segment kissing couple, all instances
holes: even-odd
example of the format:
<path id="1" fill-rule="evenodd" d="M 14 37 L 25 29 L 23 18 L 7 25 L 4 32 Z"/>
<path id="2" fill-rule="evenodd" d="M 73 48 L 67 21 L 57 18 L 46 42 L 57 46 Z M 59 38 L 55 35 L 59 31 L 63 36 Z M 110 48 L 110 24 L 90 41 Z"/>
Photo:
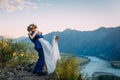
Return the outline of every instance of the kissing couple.
<path id="1" fill-rule="evenodd" d="M 38 53 L 39 59 L 38 57 L 38 62 L 37 60 L 35 67 L 34 65 L 33 73 L 37 73 L 39 75 L 44 75 L 52 73 L 55 71 L 57 62 L 60 58 L 60 54 L 58 46 L 58 42 L 59 36 L 53 36 L 52 46 L 47 40 L 45 40 L 42 34 L 43 33 L 37 30 L 37 26 L 35 24 L 31 24 L 27 27 L 28 35 L 30 39 L 34 44 L 35 45 L 35 49 Z M 47 72 L 44 72 L 44 68 L 45 64 L 47 68 Z"/>

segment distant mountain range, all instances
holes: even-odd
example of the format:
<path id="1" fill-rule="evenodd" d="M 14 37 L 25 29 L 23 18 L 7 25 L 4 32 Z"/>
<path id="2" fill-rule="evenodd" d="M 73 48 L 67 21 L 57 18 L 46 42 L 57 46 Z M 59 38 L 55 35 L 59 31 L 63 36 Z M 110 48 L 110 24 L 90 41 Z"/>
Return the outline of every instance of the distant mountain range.
<path id="1" fill-rule="evenodd" d="M 60 51 L 65 52 L 71 53 L 78 56 L 82 54 L 83 55 L 89 55 L 96 56 L 109 60 L 120 60 L 120 26 L 119 26 L 115 28 L 108 28 L 102 27 L 96 30 L 92 31 L 79 31 L 75 30 L 67 29 L 62 32 L 53 32 L 46 35 L 45 36 L 46 39 L 51 42 L 53 34 L 54 35 L 58 35 L 60 36 L 59 45 Z"/>
<path id="2" fill-rule="evenodd" d="M 93 31 L 81 31 L 69 29 L 67 29 L 62 32 L 52 32 L 48 34 L 44 35 L 44 38 L 50 42 L 52 41 L 52 39 L 53 35 L 57 35 L 60 36 L 59 44 L 59 48 L 61 52 L 65 53 L 69 53 L 73 54 L 77 56 L 82 55 L 89 55 L 96 56 L 109 60 L 120 60 L 120 26 L 117 27 L 113 28 L 111 28 L 113 27 L 109 28 L 102 27 Z M 27 42 L 31 44 L 33 43 L 29 40 L 28 36 L 27 38 L 23 38 L 22 41 L 19 37 L 19 40 L 23 42 Z"/>

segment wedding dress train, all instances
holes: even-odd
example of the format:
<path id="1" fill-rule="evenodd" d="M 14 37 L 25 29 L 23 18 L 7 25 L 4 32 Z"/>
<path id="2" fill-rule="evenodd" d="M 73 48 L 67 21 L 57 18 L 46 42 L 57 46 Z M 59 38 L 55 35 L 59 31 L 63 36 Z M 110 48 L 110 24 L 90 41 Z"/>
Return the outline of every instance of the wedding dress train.
<path id="1" fill-rule="evenodd" d="M 58 42 L 56 40 L 55 42 L 55 37 L 57 36 L 54 36 L 52 41 L 52 45 L 46 40 L 42 38 L 37 39 L 40 41 L 40 42 L 42 46 L 44 54 L 45 60 L 45 61 L 47 68 L 48 74 L 49 74 L 55 71 L 56 66 L 57 62 L 60 58 L 60 54 L 58 46 Z"/>

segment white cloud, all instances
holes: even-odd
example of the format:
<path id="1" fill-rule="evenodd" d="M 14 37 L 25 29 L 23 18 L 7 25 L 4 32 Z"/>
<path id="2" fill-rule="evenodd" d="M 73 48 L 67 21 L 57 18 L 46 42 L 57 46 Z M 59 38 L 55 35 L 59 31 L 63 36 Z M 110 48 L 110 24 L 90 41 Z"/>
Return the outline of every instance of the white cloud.
<path id="1" fill-rule="evenodd" d="M 41 3 L 40 5 L 43 7 L 47 7 L 52 6 L 52 4 L 46 3 Z"/>
<path id="2" fill-rule="evenodd" d="M 52 4 L 47 2 L 47 0 L 37 0 L 40 7 L 47 7 L 54 6 Z"/>
<path id="3" fill-rule="evenodd" d="M 30 2 L 23 0 L 0 0 L 0 9 L 2 9 L 6 11 L 11 12 L 19 10 L 28 9 L 37 9 L 38 8 L 35 4 L 35 3 Z"/>

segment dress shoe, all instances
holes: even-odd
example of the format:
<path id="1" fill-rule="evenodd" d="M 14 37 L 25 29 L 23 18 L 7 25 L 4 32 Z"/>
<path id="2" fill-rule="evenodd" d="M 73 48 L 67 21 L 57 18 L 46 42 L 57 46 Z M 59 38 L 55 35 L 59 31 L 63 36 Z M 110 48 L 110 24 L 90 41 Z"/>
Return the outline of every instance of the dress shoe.
<path id="1" fill-rule="evenodd" d="M 38 73 L 38 77 L 39 76 L 47 75 L 47 72 L 40 72 L 42 73 Z"/>
<path id="2" fill-rule="evenodd" d="M 34 71 L 31 73 L 35 74 L 39 72 Z"/>

